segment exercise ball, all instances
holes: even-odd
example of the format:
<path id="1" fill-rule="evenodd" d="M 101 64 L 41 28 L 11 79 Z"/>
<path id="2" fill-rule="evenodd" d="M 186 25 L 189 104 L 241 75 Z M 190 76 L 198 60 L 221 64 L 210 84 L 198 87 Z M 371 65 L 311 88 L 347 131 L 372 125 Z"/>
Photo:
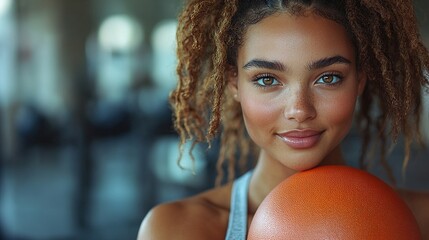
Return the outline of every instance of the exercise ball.
<path id="1" fill-rule="evenodd" d="M 412 240 L 421 238 L 418 225 L 411 211 L 406 204 L 391 187 L 376 177 L 364 171 L 345 166 L 321 166 L 309 170 L 297 173 L 286 179 L 273 189 L 263 201 L 257 210 L 249 227 L 248 240 L 265 239 L 336 239 L 359 240 L 401 239 Z"/>

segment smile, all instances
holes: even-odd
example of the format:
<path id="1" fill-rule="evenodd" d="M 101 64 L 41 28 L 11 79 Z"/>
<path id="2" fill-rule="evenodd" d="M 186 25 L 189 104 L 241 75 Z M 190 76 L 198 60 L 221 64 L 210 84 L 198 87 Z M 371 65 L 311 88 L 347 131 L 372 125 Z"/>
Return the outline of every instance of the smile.
<path id="1" fill-rule="evenodd" d="M 296 149 L 303 149 L 310 148 L 316 145 L 319 141 L 324 131 L 308 130 L 294 130 L 283 133 L 281 133 L 277 134 L 277 136 L 290 147 Z"/>

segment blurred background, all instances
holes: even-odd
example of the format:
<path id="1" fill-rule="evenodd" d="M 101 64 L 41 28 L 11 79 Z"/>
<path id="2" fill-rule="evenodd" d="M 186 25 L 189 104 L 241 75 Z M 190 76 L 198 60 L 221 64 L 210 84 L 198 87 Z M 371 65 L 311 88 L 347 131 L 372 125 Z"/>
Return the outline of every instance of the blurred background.
<path id="1" fill-rule="evenodd" d="M 176 163 L 178 155 L 177 137 L 172 128 L 171 111 L 167 102 L 168 94 L 175 85 L 175 39 L 176 17 L 183 1 L 165 0 L 0 0 L 0 239 L 135 239 L 142 219 L 150 208 L 159 203 L 191 195 L 213 186 L 215 174 L 216 145 L 208 152 L 205 145 L 195 148 L 195 174 L 190 170 L 193 166 L 189 156 L 184 156 L 183 165 L 187 170 L 181 170 Z M 405 180 L 401 182 L 403 187 L 429 190 L 427 151 L 416 147 Z M 429 47 L 429 0 L 416 0 L 415 4 L 423 37 Z M 356 164 L 360 143 L 359 137 L 353 130 L 345 142 L 346 156 L 351 165 Z M 394 149 L 389 160 L 399 162 L 403 156 L 401 149 Z M 395 175 L 400 176 L 401 168 L 400 162 L 394 170 Z M 385 178 L 379 167 L 374 167 L 374 172 Z M 428 129 L 428 123 L 425 119 L 422 124 Z M 429 108 L 426 100 L 426 117 Z"/>

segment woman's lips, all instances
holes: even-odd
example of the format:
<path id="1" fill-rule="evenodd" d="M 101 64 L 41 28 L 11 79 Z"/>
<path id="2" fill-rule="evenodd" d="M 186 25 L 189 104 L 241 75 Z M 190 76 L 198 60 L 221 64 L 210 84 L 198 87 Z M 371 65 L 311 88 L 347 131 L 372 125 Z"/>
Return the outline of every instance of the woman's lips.
<path id="1" fill-rule="evenodd" d="M 289 146 L 292 148 L 297 149 L 303 149 L 310 148 L 316 145 L 320 139 L 324 131 L 310 130 L 294 130 L 286 132 L 277 134 L 278 137 Z"/>

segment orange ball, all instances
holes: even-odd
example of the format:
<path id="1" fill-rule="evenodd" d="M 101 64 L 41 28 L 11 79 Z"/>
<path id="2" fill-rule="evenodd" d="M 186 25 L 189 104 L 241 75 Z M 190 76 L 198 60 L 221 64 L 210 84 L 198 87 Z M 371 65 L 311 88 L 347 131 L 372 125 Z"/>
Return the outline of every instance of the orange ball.
<path id="1" fill-rule="evenodd" d="M 248 234 L 248 240 L 263 239 L 346 239 L 350 240 L 375 239 L 401 239 L 412 240 L 421 238 L 418 225 L 411 211 L 406 204 L 392 188 L 376 177 L 364 171 L 344 166 L 322 166 L 295 174 L 280 183 L 263 201 L 254 215 Z"/>

